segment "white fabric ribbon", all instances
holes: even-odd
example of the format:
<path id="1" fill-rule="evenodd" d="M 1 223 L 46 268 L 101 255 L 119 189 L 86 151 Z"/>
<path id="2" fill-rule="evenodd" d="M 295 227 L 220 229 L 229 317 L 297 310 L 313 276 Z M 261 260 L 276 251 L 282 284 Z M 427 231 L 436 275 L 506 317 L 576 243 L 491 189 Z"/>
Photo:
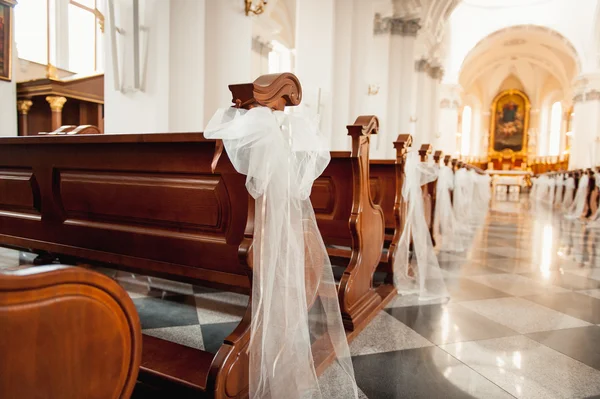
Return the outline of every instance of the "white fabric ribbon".
<path id="1" fill-rule="evenodd" d="M 573 177 L 568 177 L 564 184 L 565 184 L 565 190 L 563 198 L 563 202 L 562 205 L 565 210 L 569 209 L 573 202 L 573 195 L 575 187 L 575 182 Z"/>
<path id="2" fill-rule="evenodd" d="M 222 140 L 230 160 L 238 172 L 247 175 L 246 187 L 255 200 L 255 222 L 253 246 L 252 317 L 249 350 L 249 394 L 251 399 L 316 399 L 327 398 L 326 387 L 320 387 L 313 360 L 334 352 L 338 363 L 332 366 L 328 381 L 345 398 L 357 398 L 357 391 L 350 355 L 337 298 L 337 292 L 329 259 L 319 231 L 309 197 L 314 180 L 322 173 L 330 160 L 328 148 L 316 125 L 307 119 L 262 107 L 249 110 L 231 108 L 221 109 L 213 116 L 204 134 L 208 138 Z M 310 342 L 316 342 L 320 352 L 315 352 Z M 312 288 L 309 294 L 317 296 L 307 298 L 306 287 Z"/>
<path id="3" fill-rule="evenodd" d="M 582 216 L 585 206 L 587 198 L 587 192 L 589 181 L 589 177 L 586 173 L 579 179 L 579 185 L 576 192 L 575 198 L 573 202 L 567 212 L 564 218 L 571 219 L 576 219 Z"/>
<path id="4" fill-rule="evenodd" d="M 436 256 L 425 217 L 422 193 L 422 186 L 436 179 L 438 174 L 437 166 L 420 162 L 417 152 L 413 150 L 408 153 L 405 165 L 405 178 L 402 193 L 404 199 L 407 204 L 406 222 L 396 251 L 394 266 L 394 284 L 400 294 L 411 294 L 418 293 L 421 300 L 426 300 L 449 296 L 446 287 Z M 416 267 L 411 268 L 409 255 L 411 239 L 413 243 L 413 249 Z"/>
<path id="5" fill-rule="evenodd" d="M 556 179 L 556 189 L 554 201 L 554 205 L 557 206 L 561 204 L 562 204 L 563 198 L 563 188 L 565 184 L 564 183 L 563 177 L 562 175 L 558 175 Z"/>
<path id="6" fill-rule="evenodd" d="M 457 227 L 457 221 L 455 216 L 450 194 L 454 187 L 454 171 L 449 167 L 444 165 L 440 167 L 436 190 L 436 202 L 434 224 L 434 235 L 436 239 L 436 245 L 441 251 L 458 252 L 465 251 L 458 234 Z"/>

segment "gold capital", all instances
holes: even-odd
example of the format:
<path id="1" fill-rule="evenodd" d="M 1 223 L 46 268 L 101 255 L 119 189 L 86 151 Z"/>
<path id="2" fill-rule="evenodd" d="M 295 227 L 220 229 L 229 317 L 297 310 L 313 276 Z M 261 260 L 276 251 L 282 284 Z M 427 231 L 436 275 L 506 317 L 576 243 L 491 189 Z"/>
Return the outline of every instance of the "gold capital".
<path id="1" fill-rule="evenodd" d="M 32 105 L 33 104 L 31 100 L 18 100 L 17 103 L 17 108 L 20 114 L 24 115 L 28 114 L 29 111 Z"/>
<path id="2" fill-rule="evenodd" d="M 63 107 L 67 100 L 65 97 L 59 96 L 48 96 L 47 95 L 46 100 L 49 104 L 52 111 L 55 112 L 61 112 Z"/>

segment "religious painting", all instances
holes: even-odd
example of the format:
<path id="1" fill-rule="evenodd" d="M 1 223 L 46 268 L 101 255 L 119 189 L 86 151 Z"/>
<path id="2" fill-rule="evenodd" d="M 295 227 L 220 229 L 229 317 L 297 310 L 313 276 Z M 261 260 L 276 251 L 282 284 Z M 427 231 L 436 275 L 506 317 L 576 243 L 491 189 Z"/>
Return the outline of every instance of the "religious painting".
<path id="1" fill-rule="evenodd" d="M 527 131 L 529 119 L 529 112 L 530 104 L 526 95 L 522 92 L 518 90 L 508 90 L 501 93 L 494 99 L 492 107 L 492 113 L 491 136 L 490 145 L 493 152 L 504 152 L 511 151 L 515 153 L 521 153 L 526 151 L 527 141 Z"/>
<path id="2" fill-rule="evenodd" d="M 12 39 L 12 8 L 15 4 L 14 0 L 0 0 L 0 79 L 11 81 L 11 61 Z"/>

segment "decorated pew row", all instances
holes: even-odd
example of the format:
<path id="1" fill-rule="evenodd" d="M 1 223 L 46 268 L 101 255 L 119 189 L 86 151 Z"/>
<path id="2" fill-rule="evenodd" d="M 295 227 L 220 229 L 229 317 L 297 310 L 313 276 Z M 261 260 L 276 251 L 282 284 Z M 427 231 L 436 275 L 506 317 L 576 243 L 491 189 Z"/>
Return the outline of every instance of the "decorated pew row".
<path id="1" fill-rule="evenodd" d="M 546 173 L 535 176 L 532 181 L 533 185 L 531 192 L 531 199 L 533 203 L 543 203 L 547 205 L 551 204 L 555 208 L 563 210 L 567 218 L 595 221 L 600 219 L 599 205 L 600 197 L 600 166 L 594 169 L 590 168 L 585 170 L 559 171 Z"/>
<path id="2" fill-rule="evenodd" d="M 0 139 L 0 244 L 39 253 L 39 264 L 56 260 L 68 264 L 90 264 L 249 294 L 252 284 L 256 213 L 254 199 L 246 190 L 246 177 L 236 171 L 220 140 L 209 140 L 202 133 L 171 134 L 49 135 Z M 392 282 L 395 250 L 403 230 L 406 205 L 401 195 L 406 157 L 412 141 L 410 135 L 400 135 L 394 144 L 397 156 L 395 161 L 369 161 L 369 137 L 380 129 L 375 116 L 362 116 L 347 128 L 353 144 L 351 152 L 331 152 L 331 161 L 312 187 L 311 198 L 319 230 L 332 263 L 344 269 L 338 284 L 339 305 L 348 339 L 352 340 L 396 294 Z M 249 303 L 244 317 L 215 354 L 144 335 L 139 380 L 149 385 L 159 387 L 183 387 L 191 392 L 204 392 L 215 398 L 242 398 L 248 395 L 248 348 L 253 305 Z M 236 108 L 248 109 L 257 106 L 278 110 L 299 104 L 302 89 L 294 74 L 263 75 L 253 83 L 230 86 Z M 321 373 L 332 360 L 333 354 L 326 337 L 317 337 L 311 346 L 324 348 L 314 360 L 317 372 Z M 435 209 L 435 182 L 422 188 L 429 230 L 433 230 Z M 308 271 L 318 273 L 319 262 L 307 264 L 306 298 L 314 298 L 321 282 Z M 430 144 L 419 148 L 420 161 L 427 162 L 432 153 Z M 388 273 L 383 282 L 374 285 L 373 276 L 377 269 Z M 439 162 L 442 154 L 433 153 L 434 162 Z M 308 238 L 304 245 L 319 245 Z"/>

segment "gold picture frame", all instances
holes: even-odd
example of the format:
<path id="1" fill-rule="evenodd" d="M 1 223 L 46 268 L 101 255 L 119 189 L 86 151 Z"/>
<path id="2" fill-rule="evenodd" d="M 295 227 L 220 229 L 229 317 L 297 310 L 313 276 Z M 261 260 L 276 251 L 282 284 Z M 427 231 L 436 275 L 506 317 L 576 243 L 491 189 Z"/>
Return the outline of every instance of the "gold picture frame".
<path id="1" fill-rule="evenodd" d="M 528 96 L 522 91 L 515 89 L 509 89 L 501 92 L 493 99 L 490 112 L 490 132 L 488 154 L 488 160 L 497 159 L 510 159 L 513 163 L 518 159 L 526 162 L 527 155 L 529 122 L 531 105 Z"/>
<path id="2" fill-rule="evenodd" d="M 12 77 L 12 54 L 13 40 L 12 36 L 13 26 L 13 7 L 18 3 L 14 0 L 0 0 L 0 80 L 11 81 Z"/>

